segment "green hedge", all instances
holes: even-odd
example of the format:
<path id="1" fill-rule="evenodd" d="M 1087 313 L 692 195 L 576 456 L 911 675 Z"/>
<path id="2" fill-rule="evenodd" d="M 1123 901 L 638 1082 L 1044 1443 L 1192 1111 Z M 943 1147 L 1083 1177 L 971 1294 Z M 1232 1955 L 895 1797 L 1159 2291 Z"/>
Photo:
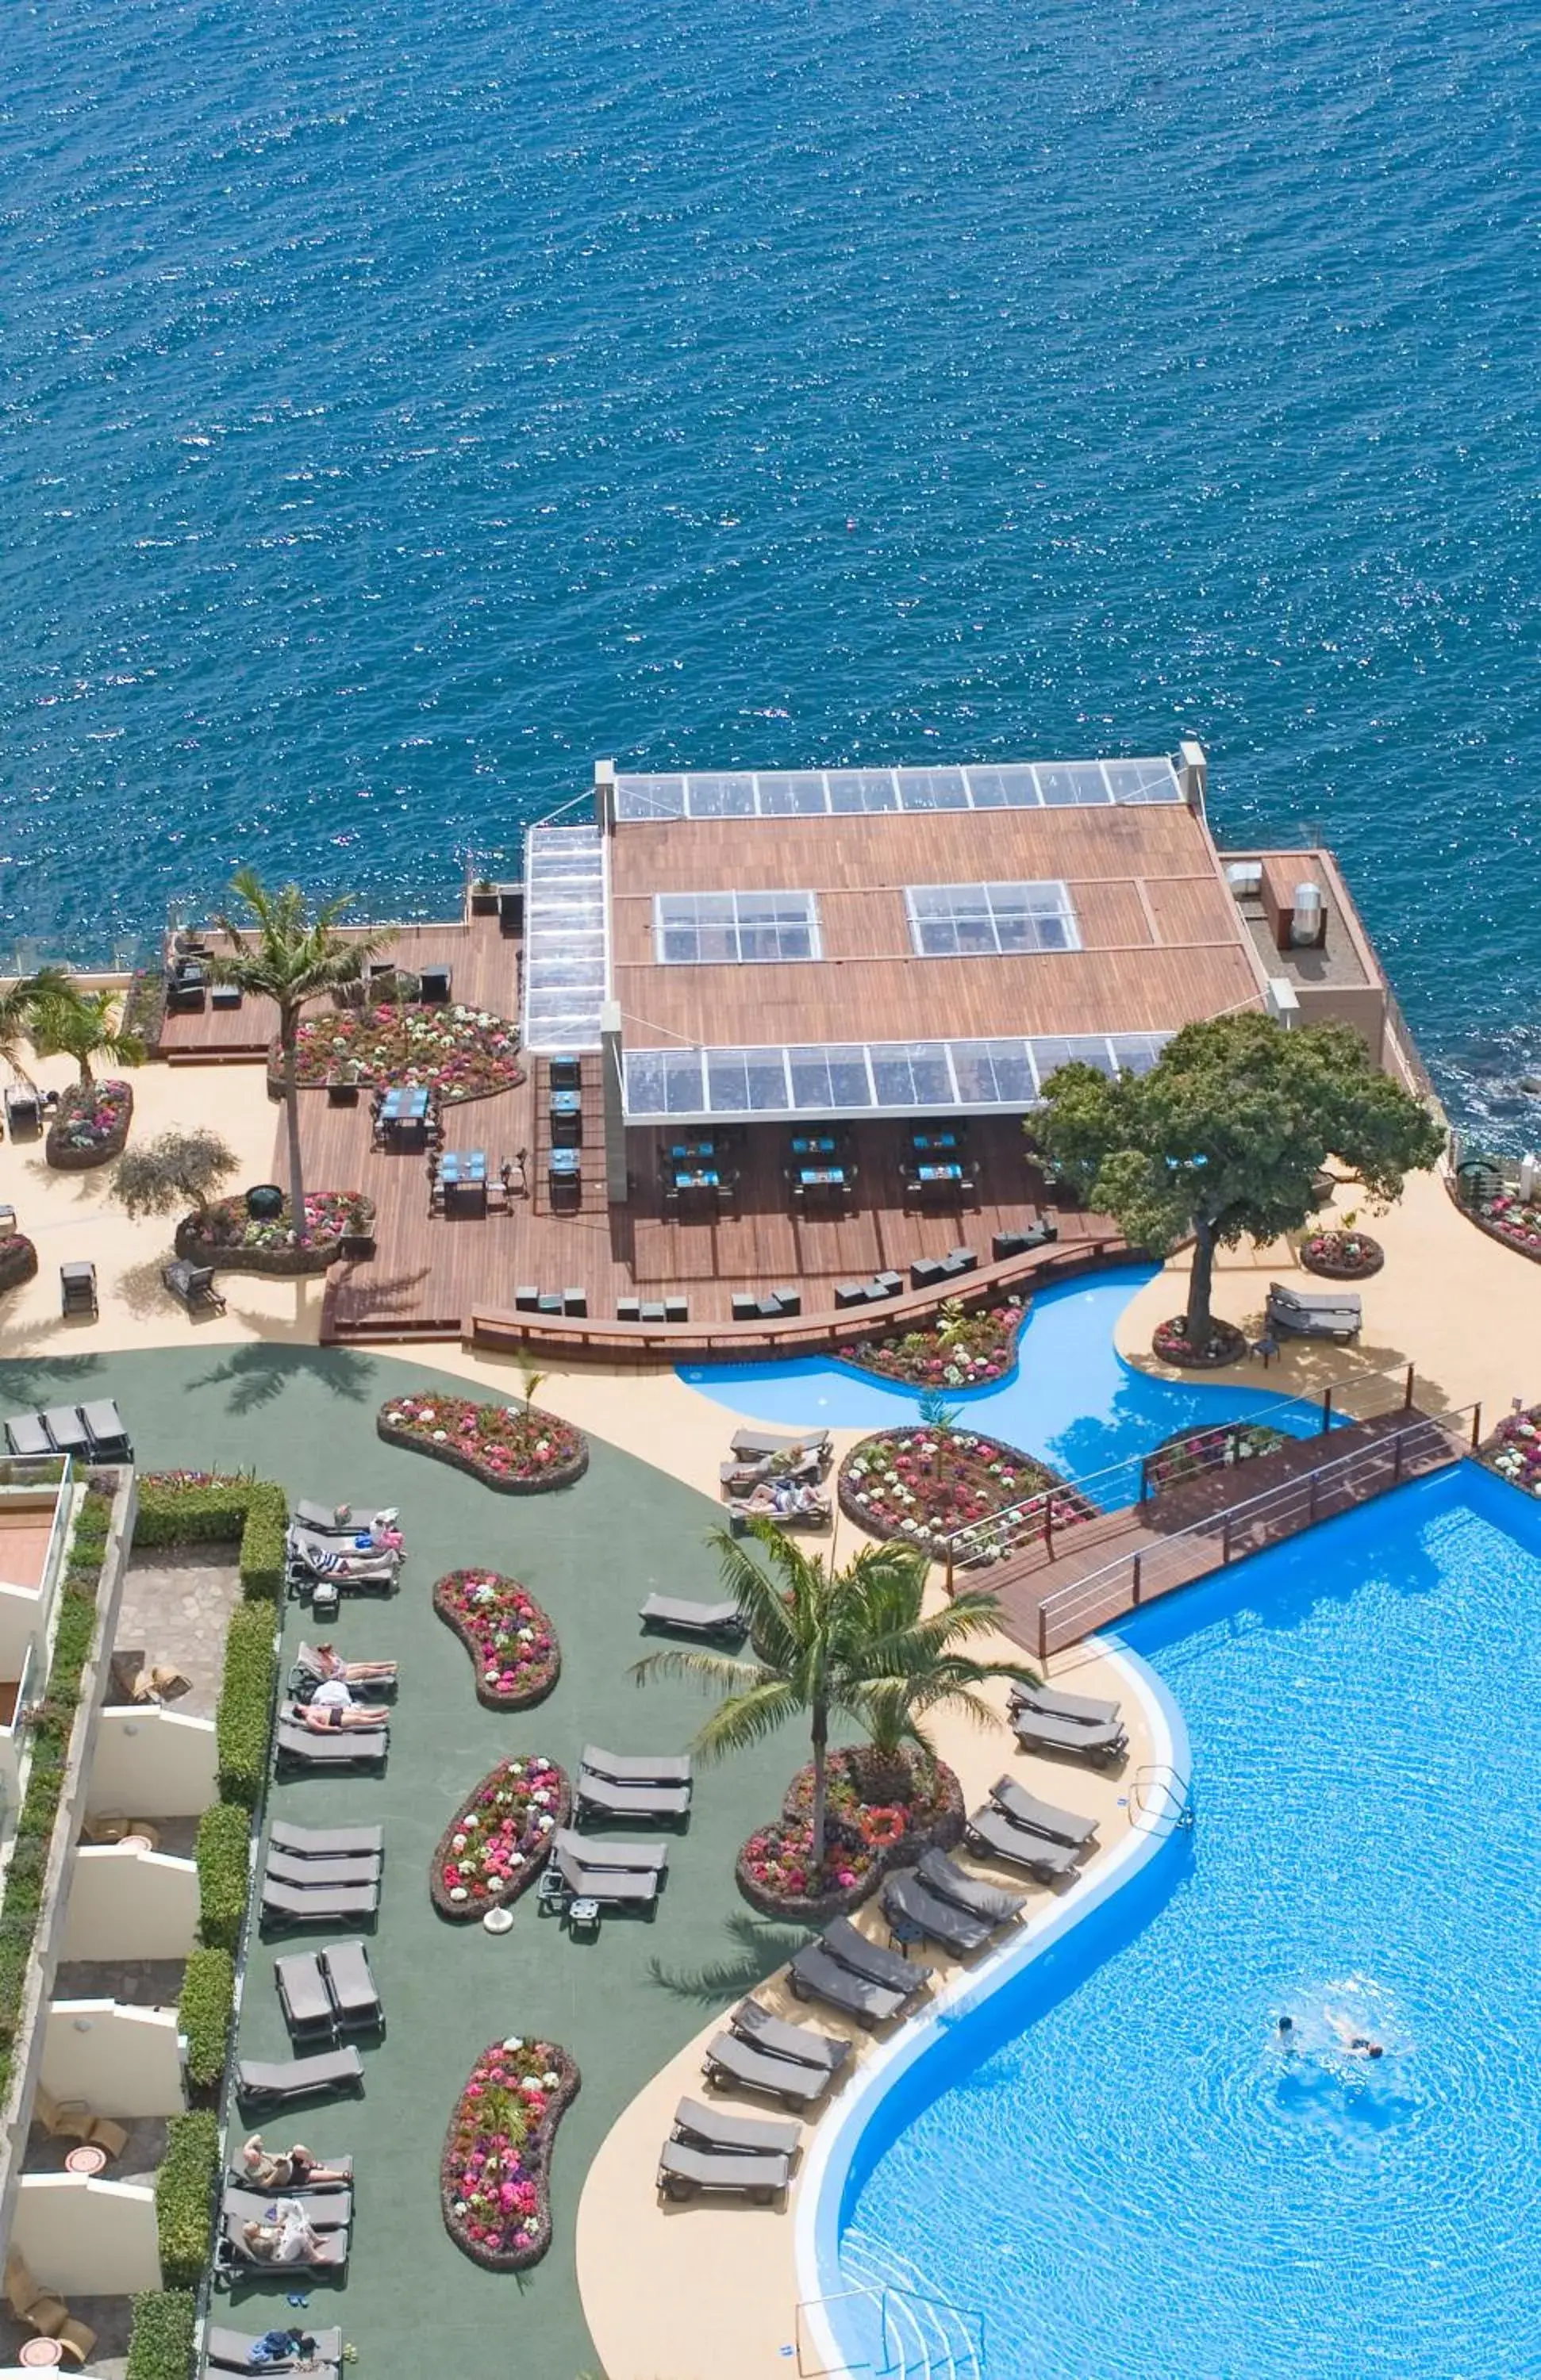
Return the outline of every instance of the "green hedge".
<path id="1" fill-rule="evenodd" d="M 197 2323 L 197 2300 L 190 2291 L 164 2290 L 136 2295 L 133 2303 L 133 2317 L 126 2380 L 188 2380 L 192 2366 Z"/>
<path id="2" fill-rule="evenodd" d="M 223 1798 L 254 1811 L 260 1804 L 266 1775 L 278 1665 L 273 1607 L 264 1603 L 238 1606 L 232 1614 L 227 1634 L 223 1682 L 216 1713 L 216 1747 L 219 1789 Z"/>
<path id="3" fill-rule="evenodd" d="M 213 2090 L 223 2079 L 234 2011 L 235 1970 L 232 1950 L 221 1945 L 198 1948 L 188 1956 L 178 2002 L 177 2026 L 187 2044 L 187 2070 L 191 2083 L 200 2090 Z"/>
<path id="4" fill-rule="evenodd" d="M 173 2117 L 168 2123 L 166 2151 L 155 2181 L 155 2202 L 159 2252 L 163 2278 L 172 2290 L 195 2289 L 210 2260 L 215 2189 L 219 2172 L 219 2122 L 213 2113 L 198 2111 Z"/>
<path id="5" fill-rule="evenodd" d="M 253 1482 L 249 1491 L 240 1548 L 239 1564 L 243 1595 L 249 1600 L 280 1601 L 284 1586 L 288 1514 L 287 1500 L 282 1487 L 271 1482 Z"/>
<path id="6" fill-rule="evenodd" d="M 163 1478 L 152 1475 L 141 1481 L 134 1541 L 136 1549 L 190 1543 L 239 1542 L 238 1560 L 243 1595 L 249 1600 L 278 1601 L 283 1589 L 288 1511 L 285 1492 L 278 1484 L 240 1477 L 187 1480 L 172 1475 Z"/>
<path id="7" fill-rule="evenodd" d="M 238 1949 L 249 1888 L 250 1814 L 247 1808 L 223 1801 L 207 1809 L 199 1822 L 195 1855 L 200 1894 L 200 1934 L 204 1946 L 233 1955 Z"/>

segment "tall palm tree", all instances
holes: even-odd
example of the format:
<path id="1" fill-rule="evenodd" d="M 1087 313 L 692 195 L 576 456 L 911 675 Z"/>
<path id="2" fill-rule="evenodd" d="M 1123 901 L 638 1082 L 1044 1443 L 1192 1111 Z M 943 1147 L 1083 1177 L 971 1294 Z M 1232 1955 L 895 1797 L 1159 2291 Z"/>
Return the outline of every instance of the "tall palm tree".
<path id="1" fill-rule="evenodd" d="M 254 868 L 245 868 L 235 875 L 229 888 L 249 914 L 249 923 L 240 926 L 223 915 L 218 922 L 231 947 L 212 961 L 215 979 L 237 983 L 248 996 L 269 998 L 276 1007 L 289 1165 L 291 1219 L 297 1245 L 307 1240 L 297 1087 L 297 1029 L 305 1002 L 358 980 L 366 962 L 379 952 L 384 938 L 360 934 L 343 939 L 336 927 L 354 896 L 342 896 L 312 912 L 299 887 L 291 884 L 275 892 L 267 890 Z"/>
<path id="2" fill-rule="evenodd" d="M 978 1689 L 998 1678 L 1037 1685 L 1039 1673 L 1025 1660 L 979 1660 L 965 1649 L 970 1640 L 1000 1632 L 1000 1600 L 989 1588 L 965 1589 L 928 1616 L 923 1609 L 928 1560 L 917 1551 L 906 1548 L 909 1559 L 851 1583 L 862 1604 L 857 1624 L 872 1675 L 853 1699 L 870 1745 L 863 1758 L 864 1797 L 880 1803 L 903 1800 L 909 1779 L 905 1752 L 911 1745 L 931 1759 L 936 1752 L 924 1722 L 935 1709 L 957 1713 L 984 1728 L 996 1724 L 998 1714 Z"/>
<path id="3" fill-rule="evenodd" d="M 33 1042 L 32 1026 L 39 1007 L 48 1001 L 67 999 L 74 994 L 70 978 L 63 969 L 53 967 L 18 979 L 0 995 L 0 1060 L 23 1081 L 30 1081 L 19 1055 L 22 1044 Z"/>
<path id="4" fill-rule="evenodd" d="M 975 1663 L 955 1649 L 955 1640 L 978 1633 L 995 1621 L 995 1598 L 982 1592 L 963 1596 L 928 1621 L 918 1617 L 928 1562 L 916 1548 L 868 1545 L 839 1571 L 801 1550 L 767 1517 L 747 1524 L 758 1552 L 722 1528 L 711 1533 L 727 1590 L 736 1600 L 752 1645 L 753 1658 L 680 1649 L 654 1654 L 633 1667 L 637 1683 L 658 1675 L 689 1676 L 721 1689 L 724 1698 L 698 1732 L 693 1749 L 706 1761 L 748 1749 L 796 1716 L 809 1720 L 814 1770 L 810 1851 L 814 1874 L 821 1874 L 826 1854 L 828 1735 L 831 1718 L 846 1718 L 896 1747 L 905 1741 L 924 1742 L 919 1721 L 923 1711 L 948 1702 L 987 1715 L 974 1690 L 989 1677 L 1033 1678 L 1037 1674 L 1024 1663 Z"/>
<path id="5" fill-rule="evenodd" d="M 77 1062 L 81 1086 L 88 1087 L 93 1083 L 92 1062 L 101 1059 L 113 1065 L 137 1067 L 146 1057 L 145 1044 L 139 1036 L 121 1030 L 117 1022 L 116 995 L 108 990 L 82 991 L 63 976 L 48 980 L 34 978 L 30 1003 L 30 1030 L 35 1050 L 42 1056 L 67 1055 Z"/>

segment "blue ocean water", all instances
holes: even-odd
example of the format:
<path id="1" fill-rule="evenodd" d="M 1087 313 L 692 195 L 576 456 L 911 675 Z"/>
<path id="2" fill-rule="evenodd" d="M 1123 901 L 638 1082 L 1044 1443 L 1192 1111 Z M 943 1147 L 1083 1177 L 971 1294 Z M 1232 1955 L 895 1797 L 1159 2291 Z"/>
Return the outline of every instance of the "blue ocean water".
<path id="1" fill-rule="evenodd" d="M 596 753 L 650 768 L 1143 750 L 1196 733 L 1211 751 L 1214 822 L 1231 839 L 1321 830 L 1341 852 L 1415 1026 L 1457 1107 L 1524 1131 L 1512 1084 L 1541 1049 L 1522 993 L 1537 889 L 1536 494 L 1541 432 L 1524 280 L 1534 255 L 1535 20 L 1498 2 L 1055 0 L 913 0 L 523 1 L 406 0 L 45 0 L 7 9 L 0 115 L 0 421 L 6 501 L 0 564 L 0 939 L 98 957 L 158 928 L 170 898 L 205 903 L 243 858 L 394 915 L 440 911 L 459 886 L 461 855 L 512 847 L 522 820 L 584 787 Z"/>

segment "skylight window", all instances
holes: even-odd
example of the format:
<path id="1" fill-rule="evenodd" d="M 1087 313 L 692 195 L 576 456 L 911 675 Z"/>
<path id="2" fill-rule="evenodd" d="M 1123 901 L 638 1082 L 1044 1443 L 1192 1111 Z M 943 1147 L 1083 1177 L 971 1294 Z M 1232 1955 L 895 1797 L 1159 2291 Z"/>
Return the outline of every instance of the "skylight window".
<path id="1" fill-rule="evenodd" d="M 654 902 L 655 947 L 660 965 L 782 964 L 815 960 L 820 956 L 816 899 L 810 892 L 659 893 Z"/>
<path id="2" fill-rule="evenodd" d="M 922 957 L 1001 954 L 1074 950 L 1080 948 L 1078 928 L 1068 891 L 1062 881 L 954 885 L 908 888 L 905 896 L 913 948 Z"/>

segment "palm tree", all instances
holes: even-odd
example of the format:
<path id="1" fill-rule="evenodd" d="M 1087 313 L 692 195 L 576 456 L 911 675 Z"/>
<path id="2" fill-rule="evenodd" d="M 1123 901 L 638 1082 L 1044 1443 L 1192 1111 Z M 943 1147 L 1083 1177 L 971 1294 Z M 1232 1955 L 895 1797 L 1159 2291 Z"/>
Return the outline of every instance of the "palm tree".
<path id="1" fill-rule="evenodd" d="M 810 1852 L 813 1873 L 821 1876 L 825 1858 L 829 1731 L 831 1718 L 847 1718 L 896 1750 L 905 1741 L 924 1742 L 919 1718 L 931 1707 L 949 1702 L 988 1716 L 973 1690 L 989 1677 L 1036 1678 L 1023 1663 L 975 1663 L 954 1649 L 954 1640 L 980 1633 L 995 1621 L 995 1598 L 982 1592 L 965 1596 L 927 1622 L 918 1617 L 928 1562 L 916 1548 L 893 1545 L 866 1546 L 839 1571 L 801 1550 L 766 1517 L 746 1524 L 759 1554 L 722 1529 L 711 1532 L 726 1587 L 736 1600 L 752 1645 L 753 1658 L 680 1649 L 654 1654 L 632 1668 L 638 1684 L 654 1676 L 689 1676 L 722 1690 L 723 1699 L 698 1732 L 693 1748 L 706 1762 L 748 1749 L 796 1716 L 810 1722 L 814 1771 Z"/>
<path id="2" fill-rule="evenodd" d="M 142 1062 L 146 1054 L 144 1041 L 136 1035 L 123 1031 L 116 1021 L 116 995 L 109 990 L 81 991 L 65 977 L 43 982 L 35 978 L 30 1002 L 30 1035 L 39 1056 L 66 1055 L 77 1062 L 81 1087 L 89 1088 L 93 1083 L 92 1060 L 102 1059 L 114 1065 L 135 1067 Z"/>
<path id="3" fill-rule="evenodd" d="M 1041 1682 L 1037 1671 L 1025 1660 L 978 1660 L 964 1649 L 970 1640 L 1000 1631 L 1001 1616 L 997 1595 L 986 1588 L 965 1589 L 928 1616 L 923 1611 L 928 1562 L 924 1554 L 906 1548 L 910 1560 L 876 1577 L 854 1583 L 865 1605 L 858 1622 L 874 1674 L 855 1700 L 870 1748 L 862 1757 L 864 1799 L 880 1803 L 903 1802 L 909 1785 L 908 1747 L 913 1746 L 930 1761 L 937 1755 L 924 1722 L 935 1709 L 958 1713 L 987 1729 L 999 1716 L 978 1689 L 997 1678 L 1031 1684 Z"/>
<path id="4" fill-rule="evenodd" d="M 357 981 L 367 961 L 380 951 L 384 938 L 358 933 L 345 941 L 336 929 L 353 896 L 340 897 L 311 913 L 301 889 L 292 884 L 270 893 L 254 869 L 246 867 L 233 878 L 230 888 L 254 922 L 243 928 L 223 916 L 217 922 L 232 947 L 212 961 L 216 979 L 238 984 L 244 993 L 271 1000 L 276 1008 L 289 1164 L 291 1217 L 297 1245 L 307 1240 L 297 1080 L 297 1029 L 306 1002 Z"/>
<path id="5" fill-rule="evenodd" d="M 32 1026 L 38 1008 L 47 1001 L 68 999 L 74 992 L 69 978 L 62 969 L 49 968 L 16 981 L 9 990 L 0 994 L 0 1058 L 21 1080 L 30 1081 L 19 1057 L 21 1043 L 32 1041 Z"/>

